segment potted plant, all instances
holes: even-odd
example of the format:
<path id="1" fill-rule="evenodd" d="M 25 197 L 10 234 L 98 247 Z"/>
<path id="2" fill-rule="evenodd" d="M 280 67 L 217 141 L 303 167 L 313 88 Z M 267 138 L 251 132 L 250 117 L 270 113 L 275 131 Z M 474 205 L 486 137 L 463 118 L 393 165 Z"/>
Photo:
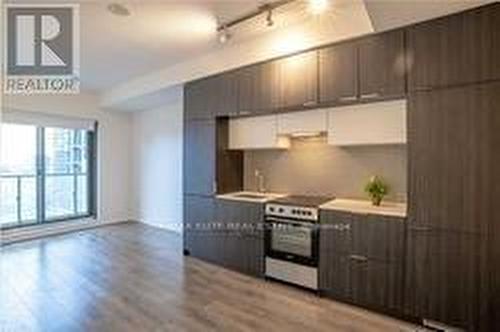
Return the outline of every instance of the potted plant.
<path id="1" fill-rule="evenodd" d="M 380 177 L 376 176 L 371 176 L 370 181 L 366 184 L 365 189 L 365 191 L 369 196 L 374 206 L 380 206 L 381 203 L 384 197 L 388 194 L 389 190 L 388 186 Z"/>

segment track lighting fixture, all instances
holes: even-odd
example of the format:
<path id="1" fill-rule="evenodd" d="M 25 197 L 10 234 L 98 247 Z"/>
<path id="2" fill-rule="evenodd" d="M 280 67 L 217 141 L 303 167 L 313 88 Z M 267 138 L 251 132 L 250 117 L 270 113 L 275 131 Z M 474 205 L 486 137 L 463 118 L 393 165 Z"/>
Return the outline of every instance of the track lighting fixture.
<path id="1" fill-rule="evenodd" d="M 273 16 L 273 11 L 271 7 L 268 10 L 266 20 L 268 28 L 269 27 L 273 26 L 274 25 Z"/>
<path id="2" fill-rule="evenodd" d="M 231 37 L 231 35 L 228 30 L 227 26 L 223 26 L 219 31 L 218 39 L 221 44 L 223 44 L 227 42 Z"/>
<path id="3" fill-rule="evenodd" d="M 271 28 L 275 23 L 273 18 L 274 10 L 278 8 L 282 7 L 298 0 L 275 0 L 275 1 L 263 4 L 264 5 L 259 6 L 256 10 L 234 20 L 225 23 L 217 28 L 218 35 L 218 39 L 220 43 L 226 43 L 231 37 L 227 29 L 254 18 L 261 15 L 266 14 L 266 25 Z M 318 15 L 322 13 L 328 9 L 330 0 L 305 0 L 308 4 L 308 9 L 312 14 Z"/>

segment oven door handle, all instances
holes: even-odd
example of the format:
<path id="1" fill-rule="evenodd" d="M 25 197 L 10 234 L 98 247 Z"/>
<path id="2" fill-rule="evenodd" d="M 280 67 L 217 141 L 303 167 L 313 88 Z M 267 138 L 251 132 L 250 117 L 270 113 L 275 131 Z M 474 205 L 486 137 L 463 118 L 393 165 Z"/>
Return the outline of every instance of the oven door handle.
<path id="1" fill-rule="evenodd" d="M 275 222 L 293 225 L 295 224 L 299 226 L 303 226 L 311 228 L 312 227 L 314 227 L 315 223 L 311 222 L 306 222 L 298 221 L 291 219 L 287 219 L 275 217 L 266 217 L 265 219 L 266 223 L 269 222 Z"/>

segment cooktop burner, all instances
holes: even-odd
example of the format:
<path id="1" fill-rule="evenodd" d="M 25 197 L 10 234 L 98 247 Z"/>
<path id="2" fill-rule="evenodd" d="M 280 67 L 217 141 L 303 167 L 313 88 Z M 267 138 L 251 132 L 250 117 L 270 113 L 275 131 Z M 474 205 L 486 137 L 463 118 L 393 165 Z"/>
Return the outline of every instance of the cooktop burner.
<path id="1" fill-rule="evenodd" d="M 292 195 L 283 197 L 275 199 L 268 202 L 270 204 L 276 204 L 296 206 L 316 208 L 323 204 L 328 202 L 334 199 L 336 197 L 328 196 L 319 196 L 297 195 Z"/>

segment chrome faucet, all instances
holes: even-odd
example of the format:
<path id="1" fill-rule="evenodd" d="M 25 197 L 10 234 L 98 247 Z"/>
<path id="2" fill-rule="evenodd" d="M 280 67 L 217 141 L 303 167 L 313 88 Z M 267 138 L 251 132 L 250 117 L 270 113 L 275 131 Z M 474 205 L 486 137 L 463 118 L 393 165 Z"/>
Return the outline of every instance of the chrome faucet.
<path id="1" fill-rule="evenodd" d="M 266 193 L 265 184 L 265 179 L 264 177 L 258 169 L 256 169 L 254 174 L 257 180 L 258 186 L 258 192 L 264 193 L 265 191 Z"/>

